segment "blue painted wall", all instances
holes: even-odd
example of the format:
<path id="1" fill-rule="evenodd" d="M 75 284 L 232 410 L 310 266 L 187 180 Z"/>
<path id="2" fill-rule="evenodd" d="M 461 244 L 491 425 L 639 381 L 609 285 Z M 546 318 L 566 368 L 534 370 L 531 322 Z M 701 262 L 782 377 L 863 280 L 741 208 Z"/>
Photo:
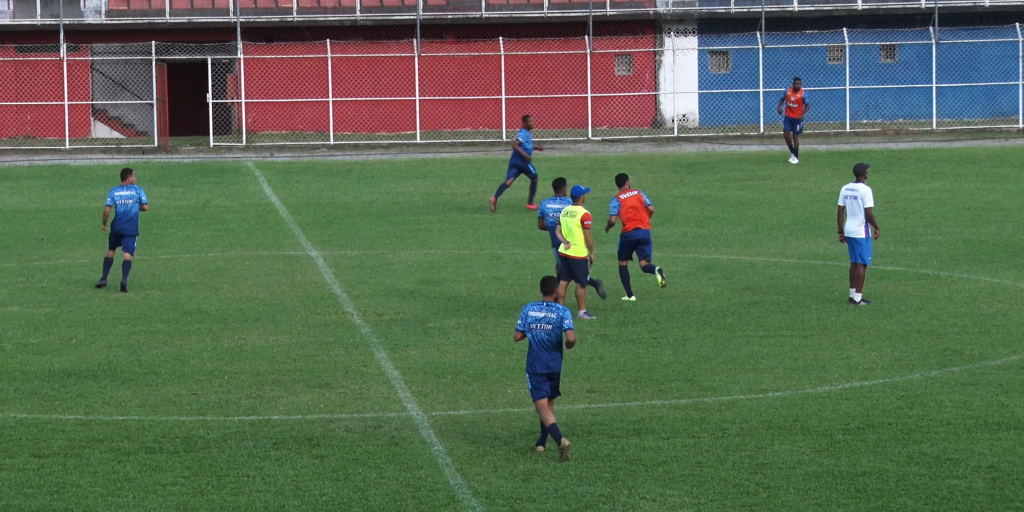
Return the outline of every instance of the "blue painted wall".
<path id="1" fill-rule="evenodd" d="M 855 129 L 858 122 L 930 121 L 932 117 L 932 32 L 928 29 L 902 29 L 898 30 L 849 30 L 850 119 Z M 972 28 L 942 28 L 940 44 L 935 48 L 937 91 L 937 116 L 939 120 L 976 119 L 1016 119 L 1018 112 L 1018 85 L 982 85 L 942 87 L 943 84 L 1017 82 L 1019 70 L 1017 33 L 1013 27 Z M 763 56 L 764 82 L 764 118 L 766 127 L 782 122 L 775 109 L 784 89 L 789 86 L 794 76 L 802 77 L 812 109 L 808 122 L 844 122 L 846 113 L 846 64 L 828 64 L 826 44 L 844 44 L 842 31 L 768 34 Z M 759 88 L 759 60 L 756 34 L 699 33 L 698 84 L 700 92 Z M 745 92 L 701 92 L 699 96 L 701 126 L 759 125 L 760 120 L 758 93 Z M 732 66 L 730 73 L 710 73 L 708 51 L 730 51 Z M 881 44 L 898 44 L 898 62 L 882 63 L 880 56 Z M 727 48 L 750 45 L 755 48 Z M 812 48 L 793 45 L 820 45 Z"/>

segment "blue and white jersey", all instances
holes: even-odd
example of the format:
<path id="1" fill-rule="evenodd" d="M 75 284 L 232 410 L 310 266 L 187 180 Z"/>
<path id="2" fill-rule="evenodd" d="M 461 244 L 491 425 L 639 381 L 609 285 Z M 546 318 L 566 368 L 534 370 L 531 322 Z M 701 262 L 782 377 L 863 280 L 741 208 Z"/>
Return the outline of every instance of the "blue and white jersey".
<path id="1" fill-rule="evenodd" d="M 572 205 L 572 200 L 566 196 L 553 196 L 540 202 L 538 209 L 538 217 L 543 218 L 548 231 L 551 238 L 552 246 L 557 247 L 561 242 L 557 239 L 556 231 L 561 213 L 566 207 Z"/>
<path id="2" fill-rule="evenodd" d="M 528 155 L 532 155 L 534 146 L 531 132 L 525 128 L 521 128 L 517 134 L 515 140 L 520 142 L 520 148 Z M 514 161 L 522 161 L 524 160 L 521 154 L 513 148 L 512 159 Z"/>
<path id="3" fill-rule="evenodd" d="M 133 184 L 114 187 L 108 194 L 106 201 L 106 206 L 111 207 L 115 210 L 115 215 L 111 225 L 111 233 L 138 237 L 139 231 L 138 223 L 141 206 L 148 204 L 148 200 L 142 188 Z"/>
<path id="4" fill-rule="evenodd" d="M 573 318 L 569 309 L 555 302 L 543 301 L 537 301 L 524 306 L 516 326 L 516 331 L 524 333 L 529 341 L 529 347 L 527 356 L 526 373 L 552 373 L 561 371 L 563 356 L 563 336 L 565 332 L 573 330 Z"/>

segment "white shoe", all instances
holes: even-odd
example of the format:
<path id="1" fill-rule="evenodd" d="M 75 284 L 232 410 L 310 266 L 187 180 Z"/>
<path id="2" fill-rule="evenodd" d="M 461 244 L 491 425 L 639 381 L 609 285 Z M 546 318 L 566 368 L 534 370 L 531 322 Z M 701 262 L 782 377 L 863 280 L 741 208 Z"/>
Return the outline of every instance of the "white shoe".
<path id="1" fill-rule="evenodd" d="M 789 158 L 788 162 L 792 164 L 795 164 L 797 161 L 795 156 L 791 154 L 791 155 Z"/>

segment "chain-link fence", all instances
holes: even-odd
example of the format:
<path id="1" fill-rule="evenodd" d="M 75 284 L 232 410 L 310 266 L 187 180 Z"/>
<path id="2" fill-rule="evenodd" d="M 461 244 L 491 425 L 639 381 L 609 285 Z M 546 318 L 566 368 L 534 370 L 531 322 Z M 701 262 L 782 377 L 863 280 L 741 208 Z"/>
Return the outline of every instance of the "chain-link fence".
<path id="1" fill-rule="evenodd" d="M 0 46 L 0 147 L 155 146 L 170 136 L 175 143 L 215 145 L 312 144 L 510 140 L 525 113 L 535 115 L 536 139 L 624 138 L 763 133 L 778 130 L 780 99 L 795 77 L 802 78 L 810 108 L 805 118 L 805 131 L 914 130 L 991 127 L 1022 128 L 1024 42 L 1019 25 L 978 28 L 847 29 L 813 32 L 734 32 L 703 29 L 695 23 L 666 23 L 658 33 L 628 36 L 469 40 L 430 40 L 223 42 L 192 43 L 34 44 Z"/>

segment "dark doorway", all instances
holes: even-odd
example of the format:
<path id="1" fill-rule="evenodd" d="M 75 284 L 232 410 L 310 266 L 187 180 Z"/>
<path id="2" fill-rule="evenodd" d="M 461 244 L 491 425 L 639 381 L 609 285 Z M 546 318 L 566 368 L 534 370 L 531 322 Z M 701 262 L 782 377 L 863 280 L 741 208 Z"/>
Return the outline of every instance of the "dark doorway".
<path id="1" fill-rule="evenodd" d="M 208 82 L 208 74 L 207 61 L 167 61 L 168 104 L 169 120 L 169 133 L 171 137 L 194 136 L 209 136 L 209 107 L 207 102 Z"/>

